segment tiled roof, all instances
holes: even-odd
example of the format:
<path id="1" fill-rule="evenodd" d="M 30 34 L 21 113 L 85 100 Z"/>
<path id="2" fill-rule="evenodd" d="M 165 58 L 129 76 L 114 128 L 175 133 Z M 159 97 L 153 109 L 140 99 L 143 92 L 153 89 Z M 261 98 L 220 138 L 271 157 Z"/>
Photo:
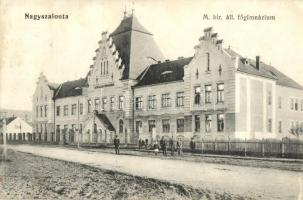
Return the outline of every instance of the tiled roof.
<path id="1" fill-rule="evenodd" d="M 102 121 L 106 126 L 109 131 L 115 131 L 115 129 L 108 118 L 105 114 L 98 114 L 100 113 L 96 114 L 96 115 L 100 121 Z"/>
<path id="2" fill-rule="evenodd" d="M 183 80 L 184 72 L 184 66 L 188 64 L 189 64 L 192 59 L 192 57 L 188 57 L 190 58 L 185 58 L 172 61 L 169 61 L 152 65 L 143 72 L 142 73 L 137 79 L 139 83 L 135 86 L 141 86 L 154 84 L 170 82 Z"/>
<path id="3" fill-rule="evenodd" d="M 87 80 L 82 78 L 77 80 L 71 81 L 69 81 L 65 82 L 58 87 L 55 93 L 54 99 L 64 98 L 65 97 L 77 96 L 82 95 L 82 87 L 86 86 L 87 84 Z"/>
<path id="4" fill-rule="evenodd" d="M 266 64 L 262 62 L 261 61 L 259 65 L 261 70 L 257 70 L 255 66 L 255 60 L 243 58 L 242 56 L 233 50 L 229 48 L 224 50 L 233 57 L 238 56 L 239 56 L 239 64 L 238 71 L 254 75 L 268 78 L 276 80 L 276 82 L 278 85 L 299 89 L 303 89 L 301 85 L 272 66 Z M 247 60 L 249 64 L 245 64 L 245 60 Z"/>
<path id="5" fill-rule="evenodd" d="M 125 67 L 123 72 L 122 79 L 126 79 L 130 78 L 135 80 L 137 77 L 144 69 L 140 68 L 145 67 L 142 63 L 146 62 L 146 57 L 150 56 L 156 59 L 162 59 L 162 54 L 153 40 L 152 35 L 149 31 L 141 25 L 136 17 L 132 15 L 132 16 L 124 18 L 121 22 L 119 26 L 110 35 L 120 56 L 122 60 L 122 63 Z"/>
<path id="6" fill-rule="evenodd" d="M 10 117 L 6 118 L 6 125 L 7 125 L 17 118 L 18 117 Z M 3 126 L 3 118 L 1 118 L 0 121 L 0 128 L 4 127 Z"/>

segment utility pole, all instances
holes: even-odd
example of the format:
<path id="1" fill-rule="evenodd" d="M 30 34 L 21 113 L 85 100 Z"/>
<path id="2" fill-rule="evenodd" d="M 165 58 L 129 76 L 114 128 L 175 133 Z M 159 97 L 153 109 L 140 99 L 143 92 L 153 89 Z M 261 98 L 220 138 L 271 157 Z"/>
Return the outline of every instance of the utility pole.
<path id="1" fill-rule="evenodd" d="M 79 141 L 80 141 L 79 134 L 80 129 L 79 118 L 79 114 L 80 110 L 78 109 L 80 109 L 79 104 L 79 96 L 78 99 L 78 107 L 77 112 L 78 110 L 77 115 L 78 113 L 77 119 L 78 123 L 77 124 L 78 127 L 77 132 L 77 147 L 79 150 L 80 146 Z"/>

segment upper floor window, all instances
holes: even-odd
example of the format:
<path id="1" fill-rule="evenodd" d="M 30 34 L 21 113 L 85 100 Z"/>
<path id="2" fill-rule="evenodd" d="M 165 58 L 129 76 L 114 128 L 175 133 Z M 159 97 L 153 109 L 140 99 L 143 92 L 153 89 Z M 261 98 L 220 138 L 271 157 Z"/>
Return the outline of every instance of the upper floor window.
<path id="1" fill-rule="evenodd" d="M 291 110 L 294 110 L 294 99 L 293 98 L 289 99 L 291 100 L 290 103 Z"/>
<path id="2" fill-rule="evenodd" d="M 268 105 L 271 105 L 272 101 L 272 92 L 270 91 L 268 91 L 268 97 L 267 95 Z"/>
<path id="3" fill-rule="evenodd" d="M 205 132 L 209 132 L 207 133 L 211 132 L 212 120 L 212 115 L 208 114 L 206 115 L 205 116 Z"/>
<path id="4" fill-rule="evenodd" d="M 110 109 L 113 110 L 114 108 L 115 101 L 115 97 L 110 97 Z"/>
<path id="5" fill-rule="evenodd" d="M 36 106 L 36 117 L 39 117 L 39 106 Z"/>
<path id="6" fill-rule="evenodd" d="M 103 99 L 102 97 L 102 109 L 105 110 L 106 109 L 107 99 L 105 96 Z"/>
<path id="7" fill-rule="evenodd" d="M 95 110 L 99 110 L 100 106 L 100 100 L 101 99 L 97 98 L 95 100 Z"/>
<path id="8" fill-rule="evenodd" d="M 206 85 L 205 88 L 205 103 L 211 103 L 212 95 L 212 89 L 211 85 Z"/>
<path id="9" fill-rule="evenodd" d="M 76 115 L 76 104 L 72 104 L 71 116 L 72 115 Z"/>
<path id="10" fill-rule="evenodd" d="M 43 106 L 40 106 L 40 117 L 44 116 L 43 115 Z"/>
<path id="11" fill-rule="evenodd" d="M 170 131 L 170 120 L 168 119 L 163 119 L 162 121 L 162 125 L 163 133 L 169 133 Z"/>
<path id="12" fill-rule="evenodd" d="M 151 95 L 149 96 L 148 97 L 148 109 L 155 109 L 156 107 L 156 96 L 155 95 Z"/>
<path id="13" fill-rule="evenodd" d="M 218 84 L 217 85 L 217 102 L 224 102 L 224 83 L 220 83 Z"/>
<path id="14" fill-rule="evenodd" d="M 177 107 L 181 107 L 184 106 L 184 92 L 177 92 L 177 99 L 176 103 Z"/>
<path id="15" fill-rule="evenodd" d="M 79 114 L 82 115 L 83 113 L 83 103 L 80 103 L 79 106 Z"/>
<path id="16" fill-rule="evenodd" d="M 184 119 L 177 119 L 177 132 L 184 132 Z"/>
<path id="17" fill-rule="evenodd" d="M 88 108 L 87 112 L 90 113 L 91 113 L 91 110 L 92 104 L 91 100 L 88 100 L 88 104 L 87 108 Z"/>
<path id="18" fill-rule="evenodd" d="M 68 114 L 68 105 L 64 105 L 64 116 L 67 116 Z"/>
<path id="19" fill-rule="evenodd" d="M 282 97 L 280 95 L 278 98 L 278 108 L 281 109 L 282 107 Z"/>
<path id="20" fill-rule="evenodd" d="M 118 106 L 121 111 L 123 108 L 124 97 L 123 96 L 119 96 L 119 106 Z"/>
<path id="21" fill-rule="evenodd" d="M 167 94 L 162 94 L 162 106 L 163 108 L 168 107 L 172 106 L 171 105 L 170 102 L 170 98 L 169 93 L 165 93 Z"/>
<path id="22" fill-rule="evenodd" d="M 206 54 L 206 71 L 210 71 L 210 55 L 208 51 Z"/>
<path id="23" fill-rule="evenodd" d="M 200 105 L 201 91 L 201 87 L 200 86 L 196 86 L 195 88 L 194 86 L 194 104 L 196 105 Z"/>
<path id="24" fill-rule="evenodd" d="M 47 117 L 47 114 L 48 108 L 46 104 L 44 107 L 44 117 Z"/>
<path id="25" fill-rule="evenodd" d="M 56 109 L 56 116 L 60 116 L 60 106 L 57 106 Z"/>
<path id="26" fill-rule="evenodd" d="M 136 110 L 138 110 L 142 109 L 142 97 L 136 97 L 135 100 L 135 106 Z"/>
<path id="27" fill-rule="evenodd" d="M 301 100 L 301 111 L 303 111 L 303 100 Z"/>
<path id="28" fill-rule="evenodd" d="M 224 130 L 224 114 L 218 114 L 217 117 L 217 126 L 218 132 L 223 132 Z"/>

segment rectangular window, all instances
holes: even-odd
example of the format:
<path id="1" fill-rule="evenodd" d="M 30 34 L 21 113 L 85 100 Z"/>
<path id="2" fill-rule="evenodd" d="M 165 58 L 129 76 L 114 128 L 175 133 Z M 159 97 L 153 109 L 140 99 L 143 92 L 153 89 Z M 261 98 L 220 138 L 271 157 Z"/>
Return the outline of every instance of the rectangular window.
<path id="1" fill-rule="evenodd" d="M 194 116 L 195 122 L 195 129 L 194 127 L 195 132 L 200 132 L 200 115 L 196 115 Z"/>
<path id="2" fill-rule="evenodd" d="M 170 120 L 168 119 L 163 119 L 162 122 L 162 127 L 163 133 L 169 133 L 170 131 Z"/>
<path id="3" fill-rule="evenodd" d="M 183 132 L 184 132 L 184 119 L 177 119 L 177 132 L 180 132 L 178 133 Z"/>
<path id="4" fill-rule="evenodd" d="M 212 122 L 212 115 L 208 114 L 206 115 L 205 116 L 205 132 L 210 133 L 211 132 Z"/>
<path id="5" fill-rule="evenodd" d="M 217 117 L 217 128 L 218 132 L 223 132 L 224 130 L 224 114 L 218 114 Z"/>
<path id="6" fill-rule="evenodd" d="M 295 109 L 294 108 L 294 99 L 291 98 L 291 100 L 290 105 L 291 103 L 290 107 L 291 105 L 291 110 Z"/>
<path id="7" fill-rule="evenodd" d="M 152 95 L 148 96 L 148 109 L 156 109 L 156 96 L 155 95 Z"/>
<path id="8" fill-rule="evenodd" d="M 40 107 L 36 106 L 36 117 L 39 117 L 39 108 Z"/>
<path id="9" fill-rule="evenodd" d="M 297 99 L 295 99 L 295 106 L 294 104 L 295 111 L 298 111 L 299 107 L 299 100 Z"/>
<path id="10" fill-rule="evenodd" d="M 91 113 L 91 110 L 92 104 L 91 100 L 88 100 L 88 107 L 86 108 L 88 108 L 87 112 L 90 113 Z"/>
<path id="11" fill-rule="evenodd" d="M 268 95 L 267 99 L 268 101 L 268 105 L 271 105 L 272 101 L 272 92 L 270 91 L 268 91 Z"/>
<path id="12" fill-rule="evenodd" d="M 282 133 L 282 121 L 279 121 L 278 124 L 278 132 L 281 133 Z"/>
<path id="13" fill-rule="evenodd" d="M 278 98 L 278 108 L 281 109 L 282 107 L 282 97 L 280 95 Z"/>
<path id="14" fill-rule="evenodd" d="M 142 108 L 142 97 L 136 97 L 135 100 L 135 106 L 136 110 L 141 110 Z"/>
<path id="15" fill-rule="evenodd" d="M 72 115 L 76 115 L 76 104 L 72 104 L 71 116 Z"/>
<path id="16" fill-rule="evenodd" d="M 107 99 L 105 96 L 103 99 L 102 97 L 102 109 L 105 110 L 106 109 Z"/>
<path id="17" fill-rule="evenodd" d="M 64 126 L 64 131 L 67 131 L 68 129 L 68 125 L 66 123 Z"/>
<path id="18" fill-rule="evenodd" d="M 267 130 L 268 132 L 272 132 L 272 119 L 268 119 Z"/>
<path id="19" fill-rule="evenodd" d="M 56 106 L 56 116 L 60 116 L 60 106 Z"/>
<path id="20" fill-rule="evenodd" d="M 80 103 L 79 108 L 79 114 L 82 115 L 83 113 L 83 103 Z"/>
<path id="21" fill-rule="evenodd" d="M 81 122 L 79 125 L 79 133 L 82 133 L 83 128 Z"/>
<path id="22" fill-rule="evenodd" d="M 184 106 L 184 92 L 177 92 L 177 96 L 176 105 L 177 107 L 181 107 Z"/>
<path id="23" fill-rule="evenodd" d="M 217 83 L 217 100 L 218 104 L 220 101 L 221 103 L 224 102 L 224 84 L 223 83 L 219 83 L 218 85 Z"/>
<path id="24" fill-rule="evenodd" d="M 142 121 L 136 121 L 136 133 L 139 134 L 140 130 L 142 127 Z"/>
<path id="25" fill-rule="evenodd" d="M 43 106 L 40 106 L 40 117 L 44 116 L 43 115 Z"/>
<path id="26" fill-rule="evenodd" d="M 210 71 L 210 54 L 208 51 L 206 54 L 206 71 Z"/>
<path id="27" fill-rule="evenodd" d="M 59 133 L 60 133 L 60 125 L 56 125 L 56 132 Z"/>
<path id="28" fill-rule="evenodd" d="M 149 133 L 152 133 L 153 128 L 157 127 L 156 126 L 155 120 L 148 120 L 148 123 Z"/>
<path id="29" fill-rule="evenodd" d="M 196 86 L 195 88 L 194 86 L 194 104 L 196 105 L 200 105 L 201 101 L 201 87 L 200 86 Z"/>
<path id="30" fill-rule="evenodd" d="M 211 103 L 212 95 L 212 89 L 211 85 L 206 85 L 205 88 L 205 103 Z"/>
<path id="31" fill-rule="evenodd" d="M 119 96 L 119 106 L 118 106 L 121 111 L 123 109 L 124 97 L 125 96 Z"/>
<path id="32" fill-rule="evenodd" d="M 113 110 L 114 108 L 115 101 L 115 97 L 110 97 L 110 109 Z"/>
<path id="33" fill-rule="evenodd" d="M 100 108 L 100 100 L 101 99 L 97 98 L 95 100 L 95 110 L 99 110 Z"/>
<path id="34" fill-rule="evenodd" d="M 67 116 L 68 114 L 68 105 L 64 105 L 64 116 Z"/>
<path id="35" fill-rule="evenodd" d="M 303 111 L 303 100 L 301 100 L 301 111 Z"/>
<path id="36" fill-rule="evenodd" d="M 170 98 L 169 93 L 165 93 L 167 94 L 162 94 L 162 108 L 170 107 L 171 103 L 170 105 Z"/>
<path id="37" fill-rule="evenodd" d="M 47 117 L 47 113 L 48 109 L 47 111 L 47 105 L 45 105 L 44 108 L 44 116 Z"/>

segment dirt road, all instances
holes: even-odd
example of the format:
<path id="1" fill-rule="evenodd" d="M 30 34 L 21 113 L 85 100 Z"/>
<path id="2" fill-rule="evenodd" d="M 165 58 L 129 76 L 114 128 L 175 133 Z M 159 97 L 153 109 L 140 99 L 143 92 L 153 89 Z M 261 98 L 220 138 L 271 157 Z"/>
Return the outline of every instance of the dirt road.
<path id="1" fill-rule="evenodd" d="M 185 184 L 214 191 L 230 193 L 260 199 L 302 199 L 303 188 L 303 174 L 299 172 L 272 169 L 245 167 L 238 166 L 203 163 L 192 162 L 179 160 L 166 160 L 154 158 L 123 155 L 116 155 L 105 153 L 80 151 L 68 149 L 36 146 L 24 145 L 9 146 L 9 148 L 19 151 L 62 160 L 75 162 L 105 169 L 114 170 L 125 173 L 159 179 L 179 183 Z"/>

